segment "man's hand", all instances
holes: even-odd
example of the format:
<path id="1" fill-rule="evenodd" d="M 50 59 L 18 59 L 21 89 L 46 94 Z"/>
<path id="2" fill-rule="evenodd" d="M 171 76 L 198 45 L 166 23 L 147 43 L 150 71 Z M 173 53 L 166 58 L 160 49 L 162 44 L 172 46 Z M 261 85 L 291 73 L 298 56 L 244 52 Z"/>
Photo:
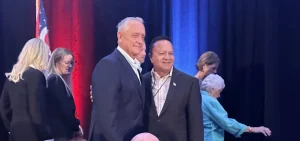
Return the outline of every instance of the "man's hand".
<path id="1" fill-rule="evenodd" d="M 79 125 L 79 131 L 74 134 L 74 138 L 82 138 L 83 134 L 84 135 L 82 127 Z"/>
<path id="2" fill-rule="evenodd" d="M 93 102 L 92 89 L 92 85 L 90 85 L 90 98 L 91 102 Z"/>

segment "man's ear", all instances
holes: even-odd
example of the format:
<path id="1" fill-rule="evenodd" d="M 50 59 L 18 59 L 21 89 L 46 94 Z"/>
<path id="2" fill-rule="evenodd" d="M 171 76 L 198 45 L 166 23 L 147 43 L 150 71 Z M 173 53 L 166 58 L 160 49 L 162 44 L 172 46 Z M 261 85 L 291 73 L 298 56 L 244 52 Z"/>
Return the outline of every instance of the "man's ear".
<path id="1" fill-rule="evenodd" d="M 148 53 L 149 58 L 151 63 L 152 63 L 152 53 Z"/>
<path id="2" fill-rule="evenodd" d="M 122 40 L 122 33 L 121 32 L 117 32 L 117 35 L 118 43 L 122 42 L 123 38 Z"/>

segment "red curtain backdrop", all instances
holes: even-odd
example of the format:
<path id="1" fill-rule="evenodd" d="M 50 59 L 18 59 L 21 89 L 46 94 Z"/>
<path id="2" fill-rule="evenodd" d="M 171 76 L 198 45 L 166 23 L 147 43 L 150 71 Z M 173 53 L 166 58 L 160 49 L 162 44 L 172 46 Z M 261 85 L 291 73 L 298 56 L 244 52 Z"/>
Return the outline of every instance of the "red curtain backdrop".
<path id="1" fill-rule="evenodd" d="M 87 138 L 90 119 L 91 107 L 91 103 L 89 97 L 89 86 L 91 83 L 91 76 L 94 66 L 94 38 L 93 40 L 94 33 L 93 26 L 94 28 L 93 15 L 93 0 L 44 0 L 44 5 L 46 13 L 49 32 L 49 38 L 52 52 L 56 47 L 64 47 L 70 50 L 74 53 L 75 59 L 75 66 L 72 78 L 73 90 L 74 100 L 75 98 L 76 111 L 79 118 L 84 131 L 85 136 Z"/>

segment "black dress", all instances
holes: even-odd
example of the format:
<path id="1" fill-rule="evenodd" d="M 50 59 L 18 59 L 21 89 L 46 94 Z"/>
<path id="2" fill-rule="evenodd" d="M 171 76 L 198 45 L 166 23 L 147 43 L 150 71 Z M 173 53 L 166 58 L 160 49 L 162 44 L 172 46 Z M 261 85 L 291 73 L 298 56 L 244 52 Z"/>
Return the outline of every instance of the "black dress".
<path id="1" fill-rule="evenodd" d="M 17 83 L 7 80 L 4 85 L 0 101 L 0 110 L 3 121 L 6 127 L 10 132 L 10 141 L 43 141 L 46 135 L 44 123 L 45 117 L 44 111 L 45 111 L 44 99 L 46 91 L 46 80 L 44 74 L 40 71 L 34 68 L 30 68 L 23 73 L 23 81 L 22 79 Z"/>
<path id="2" fill-rule="evenodd" d="M 78 132 L 80 123 L 78 119 L 75 116 L 75 105 L 73 97 L 70 90 L 66 86 L 61 77 L 55 74 L 52 74 L 47 78 L 48 86 L 47 102 L 48 108 L 48 117 L 52 119 L 50 120 L 49 121 L 49 125 L 51 132 L 51 133 L 55 140 L 57 138 L 61 138 L 72 139 L 75 132 Z"/>

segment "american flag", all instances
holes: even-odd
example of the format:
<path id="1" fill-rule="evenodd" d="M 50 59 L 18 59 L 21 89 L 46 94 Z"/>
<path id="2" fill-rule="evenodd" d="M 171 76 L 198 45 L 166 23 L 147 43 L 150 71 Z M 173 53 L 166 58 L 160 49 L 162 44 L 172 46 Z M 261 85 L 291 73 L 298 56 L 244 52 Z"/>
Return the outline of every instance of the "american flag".
<path id="1" fill-rule="evenodd" d="M 46 16 L 43 3 L 43 0 L 36 0 L 36 38 L 39 38 L 46 42 L 49 46 L 50 45 L 49 42 L 48 31 L 47 27 L 47 23 Z"/>

